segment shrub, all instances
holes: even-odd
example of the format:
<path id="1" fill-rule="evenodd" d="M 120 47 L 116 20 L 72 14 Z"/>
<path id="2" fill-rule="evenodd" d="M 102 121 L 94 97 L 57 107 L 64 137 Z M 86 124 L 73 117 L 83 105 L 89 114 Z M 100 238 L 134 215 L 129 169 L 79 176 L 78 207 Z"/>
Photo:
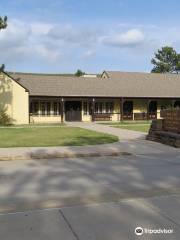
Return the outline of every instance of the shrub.
<path id="1" fill-rule="evenodd" d="M 11 118 L 5 111 L 6 110 L 0 110 L 0 125 L 11 125 L 13 120 Z"/>

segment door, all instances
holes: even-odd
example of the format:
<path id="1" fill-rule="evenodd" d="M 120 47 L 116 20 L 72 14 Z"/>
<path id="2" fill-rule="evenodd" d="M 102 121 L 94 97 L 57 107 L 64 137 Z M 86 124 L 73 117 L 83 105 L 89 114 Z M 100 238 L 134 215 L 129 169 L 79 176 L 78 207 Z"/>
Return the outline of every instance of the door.
<path id="1" fill-rule="evenodd" d="M 157 117 L 157 102 L 155 101 L 151 101 L 149 104 L 149 119 L 156 119 Z"/>
<path id="2" fill-rule="evenodd" d="M 125 101 L 123 104 L 123 119 L 126 120 L 133 120 L 133 102 L 131 101 Z"/>
<path id="3" fill-rule="evenodd" d="M 82 115 L 81 111 L 82 107 L 82 103 L 79 101 L 68 101 L 66 102 L 65 103 L 65 120 L 68 121 L 81 121 L 82 119 Z"/>

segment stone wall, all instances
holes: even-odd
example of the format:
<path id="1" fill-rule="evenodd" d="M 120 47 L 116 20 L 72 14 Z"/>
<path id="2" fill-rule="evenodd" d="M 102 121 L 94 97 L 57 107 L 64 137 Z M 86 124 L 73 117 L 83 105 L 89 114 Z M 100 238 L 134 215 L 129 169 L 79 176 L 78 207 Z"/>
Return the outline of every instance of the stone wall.
<path id="1" fill-rule="evenodd" d="M 177 110 L 165 110 L 161 111 L 161 115 L 162 119 L 154 120 L 152 122 L 151 129 L 150 127 L 149 133 L 147 137 L 148 140 L 160 142 L 164 144 L 165 144 L 179 148 L 180 148 L 180 111 L 179 109 Z"/>

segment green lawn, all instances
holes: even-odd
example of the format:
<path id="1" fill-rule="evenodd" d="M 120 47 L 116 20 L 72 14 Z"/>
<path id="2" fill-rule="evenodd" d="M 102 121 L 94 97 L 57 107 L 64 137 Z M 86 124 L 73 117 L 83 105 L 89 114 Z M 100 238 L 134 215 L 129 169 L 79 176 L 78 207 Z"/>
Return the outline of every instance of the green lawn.
<path id="1" fill-rule="evenodd" d="M 114 126 L 113 127 L 125 129 L 131 130 L 135 131 L 146 132 L 148 133 L 150 126 L 150 124 L 145 124 L 147 125 L 143 124 L 145 125 L 137 124 L 133 124 L 135 125 L 124 125 L 126 126 L 122 125 Z"/>
<path id="2" fill-rule="evenodd" d="M 153 122 L 150 120 L 143 121 L 139 120 L 140 121 L 129 121 L 115 122 L 101 122 L 98 124 L 109 125 L 114 126 L 115 125 L 119 125 L 117 126 L 122 125 L 141 125 L 148 124 L 149 125 Z"/>
<path id="3" fill-rule="evenodd" d="M 51 146 L 77 146 L 92 145 L 99 144 L 112 143 L 118 141 L 118 138 L 115 136 L 107 134 L 99 133 L 92 131 L 79 128 L 62 126 L 46 127 L 39 127 L 35 127 L 11 128 L 0 128 L 0 147 L 35 147 L 40 146 L 38 147 Z"/>
<path id="4" fill-rule="evenodd" d="M 125 129 L 136 131 L 144 132 L 148 132 L 151 125 L 151 122 L 153 122 L 149 120 L 147 121 L 131 121 L 115 122 L 104 122 L 99 124 L 109 125 L 113 127 Z"/>

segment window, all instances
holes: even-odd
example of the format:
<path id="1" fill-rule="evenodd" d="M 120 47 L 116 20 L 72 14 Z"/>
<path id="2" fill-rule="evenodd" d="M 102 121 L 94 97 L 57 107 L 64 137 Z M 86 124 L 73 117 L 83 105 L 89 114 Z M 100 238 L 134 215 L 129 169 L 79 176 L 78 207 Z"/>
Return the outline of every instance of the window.
<path id="1" fill-rule="evenodd" d="M 47 116 L 53 115 L 57 116 L 61 114 L 61 103 L 57 101 L 32 101 L 30 105 L 30 114 L 34 115 L 38 115 Z"/>
<path id="2" fill-rule="evenodd" d="M 37 115 L 38 115 L 39 111 L 39 102 L 37 102 L 33 101 L 32 103 L 31 101 L 30 110 L 30 114 Z"/>
<path id="3" fill-rule="evenodd" d="M 51 103 L 49 102 L 46 103 L 47 115 L 50 115 L 51 113 Z"/>
<path id="4" fill-rule="evenodd" d="M 54 102 L 53 105 L 53 114 L 56 115 L 60 115 L 61 111 L 60 107 L 60 103 L 56 102 Z"/>
<path id="5" fill-rule="evenodd" d="M 99 114 L 103 113 L 103 103 L 101 102 L 96 102 L 95 105 L 95 113 L 101 113 Z"/>
<path id="6" fill-rule="evenodd" d="M 114 103 L 112 102 L 106 102 L 105 105 L 105 109 L 106 113 L 113 113 L 114 111 Z"/>
<path id="7" fill-rule="evenodd" d="M 89 103 L 85 102 L 84 101 L 83 106 L 84 115 L 87 115 L 88 113 L 88 104 Z"/>
<path id="8" fill-rule="evenodd" d="M 40 107 L 41 105 L 41 115 L 44 115 L 42 116 L 46 115 L 46 103 L 45 102 L 41 102 Z"/>
<path id="9" fill-rule="evenodd" d="M 92 115 L 92 102 L 89 102 L 89 115 Z"/>

